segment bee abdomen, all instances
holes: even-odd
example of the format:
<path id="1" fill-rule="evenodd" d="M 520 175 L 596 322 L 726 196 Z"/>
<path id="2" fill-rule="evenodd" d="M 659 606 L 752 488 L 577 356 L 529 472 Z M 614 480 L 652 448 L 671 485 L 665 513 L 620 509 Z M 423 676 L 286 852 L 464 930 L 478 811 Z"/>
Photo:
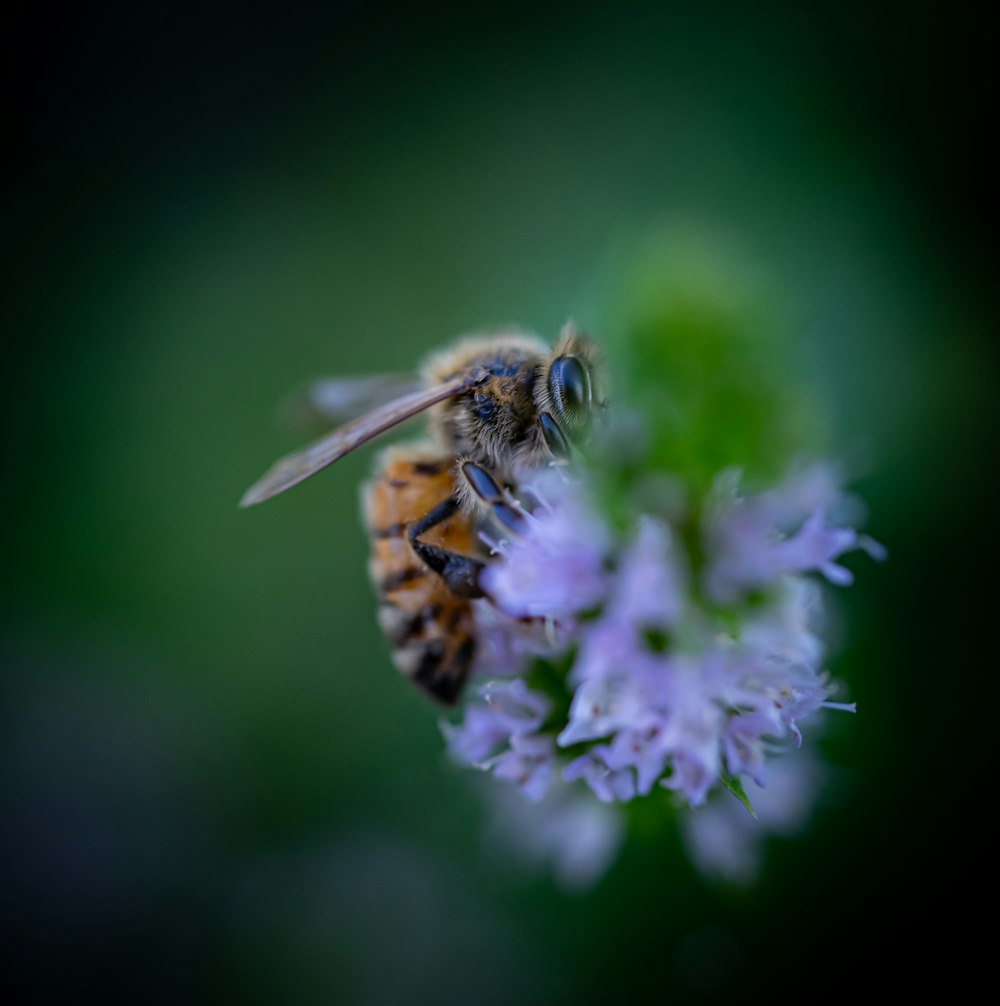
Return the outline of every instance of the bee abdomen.
<path id="1" fill-rule="evenodd" d="M 433 627 L 441 612 L 442 604 L 430 602 L 423 605 L 413 614 L 408 614 L 392 604 L 384 601 L 380 607 L 380 622 L 387 637 L 392 645 L 397 648 L 403 648 L 424 637 L 428 629 Z"/>
<path id="2" fill-rule="evenodd" d="M 393 661 L 400 671 L 440 701 L 449 704 L 456 701 L 475 655 L 476 645 L 470 604 L 449 598 L 426 601 L 415 610 L 385 598 L 379 606 L 379 624 L 393 648 Z M 435 576 L 428 572 L 428 580 Z"/>
<path id="3" fill-rule="evenodd" d="M 364 508 L 372 546 L 370 574 L 379 598 L 378 622 L 393 649 L 393 660 L 399 670 L 438 701 L 450 705 L 456 701 L 476 653 L 473 610 L 469 600 L 455 597 L 442 578 L 423 564 L 414 551 L 408 537 L 408 528 L 453 493 L 454 487 L 451 461 L 395 448 L 384 453 L 378 475 L 365 491 Z M 467 517 L 459 512 L 431 533 L 445 546 L 464 553 L 473 548 L 473 538 Z"/>
<path id="4" fill-rule="evenodd" d="M 459 640 L 452 640 L 452 645 L 448 647 L 437 639 L 423 648 L 419 664 L 413 676 L 414 681 L 423 687 L 444 704 L 453 704 L 458 698 L 476 651 L 475 637 L 470 634 Z"/>

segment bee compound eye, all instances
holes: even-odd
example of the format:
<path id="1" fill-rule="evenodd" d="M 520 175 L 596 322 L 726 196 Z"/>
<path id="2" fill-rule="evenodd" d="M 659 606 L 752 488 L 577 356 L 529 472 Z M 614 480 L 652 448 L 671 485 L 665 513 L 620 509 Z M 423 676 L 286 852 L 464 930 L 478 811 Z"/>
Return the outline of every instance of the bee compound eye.
<path id="1" fill-rule="evenodd" d="M 542 413 L 538 419 L 547 445 L 554 456 L 561 458 L 569 457 L 570 449 L 568 441 L 559 426 L 550 414 Z"/>
<path id="2" fill-rule="evenodd" d="M 578 358 L 571 356 L 560 356 L 551 364 L 548 377 L 548 385 L 555 409 L 561 418 L 576 419 L 588 412 L 591 406 L 592 396 L 590 376 L 586 367 Z"/>

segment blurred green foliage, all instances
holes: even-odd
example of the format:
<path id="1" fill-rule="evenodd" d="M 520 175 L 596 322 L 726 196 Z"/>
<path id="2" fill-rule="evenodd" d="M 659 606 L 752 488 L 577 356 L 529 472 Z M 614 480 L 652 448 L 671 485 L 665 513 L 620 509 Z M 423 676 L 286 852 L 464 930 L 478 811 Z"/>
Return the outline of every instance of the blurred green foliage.
<path id="1" fill-rule="evenodd" d="M 688 223 L 676 225 L 645 237 L 641 245 L 615 264 L 598 328 L 606 337 L 613 401 L 640 414 L 647 443 L 642 464 L 677 478 L 690 490 L 701 494 L 725 467 L 740 466 L 752 482 L 781 476 L 794 459 L 821 453 L 823 422 L 828 405 L 815 390 L 811 396 L 794 358 L 795 319 L 789 316 L 788 299 L 733 241 Z"/>

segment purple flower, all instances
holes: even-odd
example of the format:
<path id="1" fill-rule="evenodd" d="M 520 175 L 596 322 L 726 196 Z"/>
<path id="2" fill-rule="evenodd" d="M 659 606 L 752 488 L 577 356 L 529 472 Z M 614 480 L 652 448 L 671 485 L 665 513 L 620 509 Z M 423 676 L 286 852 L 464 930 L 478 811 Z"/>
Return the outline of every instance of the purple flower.
<path id="1" fill-rule="evenodd" d="M 492 769 L 495 777 L 515 782 L 525 797 L 532 802 L 539 802 L 547 791 L 552 774 L 552 756 L 554 752 L 554 743 L 550 735 L 528 735 L 514 734 L 510 740 L 510 748 L 492 759 L 485 767 Z"/>
<path id="2" fill-rule="evenodd" d="M 818 632 L 822 627 L 822 599 L 818 582 L 798 577 L 788 577 L 781 581 L 768 604 L 746 613 L 740 622 L 738 645 L 745 652 L 790 664 L 802 664 L 817 668 L 821 660 L 823 648 Z"/>
<path id="3" fill-rule="evenodd" d="M 721 731 L 724 725 L 724 714 L 715 701 L 714 674 L 718 661 L 712 659 L 701 665 L 687 661 L 678 661 L 671 668 L 669 701 L 667 705 L 666 722 L 660 742 L 669 759 L 671 774 L 660 783 L 666 788 L 680 792 L 695 806 L 703 803 L 709 789 L 719 780 Z"/>
<path id="4" fill-rule="evenodd" d="M 781 572 L 790 573 L 818 570 L 832 583 L 842 586 L 850 585 L 854 579 L 849 570 L 833 561 L 845 552 L 860 548 L 868 552 L 871 557 L 877 559 L 883 558 L 885 554 L 883 547 L 866 535 L 861 535 L 854 528 L 828 526 L 823 510 L 816 510 L 809 516 L 795 535 L 775 544 L 773 548 L 774 563 Z"/>
<path id="5" fill-rule="evenodd" d="M 797 721 L 805 718 L 827 704 L 828 690 L 822 677 L 812 668 L 804 664 L 789 664 L 782 661 L 765 659 L 746 663 L 736 677 L 736 683 L 740 697 L 738 705 L 769 712 L 773 709 L 777 715 L 777 721 L 791 732 L 797 746 L 802 741 Z M 777 731 L 772 731 L 773 736 L 781 736 Z"/>
<path id="6" fill-rule="evenodd" d="M 705 591 L 719 604 L 731 604 L 750 591 L 774 584 L 782 575 L 818 571 L 834 584 L 847 585 L 852 581 L 849 571 L 834 561 L 847 551 L 861 548 L 877 559 L 884 558 L 885 551 L 877 542 L 851 528 L 830 524 L 829 513 L 841 505 L 843 494 L 834 490 L 834 474 L 818 466 L 788 481 L 776 490 L 745 497 L 738 493 L 738 472 L 729 471 L 717 480 L 702 525 L 708 562 L 704 575 Z"/>
<path id="7" fill-rule="evenodd" d="M 559 620 L 592 608 L 604 599 L 608 585 L 605 562 L 610 543 L 609 530 L 589 504 L 582 487 L 562 482 L 547 472 L 528 487 L 532 496 L 547 502 L 528 515 L 526 531 L 497 547 L 504 560 L 487 566 L 481 579 L 483 589 L 503 610 L 514 617 Z"/>
<path id="8" fill-rule="evenodd" d="M 718 791 L 705 806 L 686 814 L 681 821 L 681 833 L 691 858 L 703 873 L 737 883 L 749 883 L 757 873 L 762 858 L 764 841 L 770 835 L 792 836 L 805 825 L 817 801 L 825 774 L 817 759 L 808 751 L 797 751 L 793 757 L 773 758 L 767 786 L 748 780 L 744 787 L 757 815 L 755 820 L 739 802 L 728 793 Z"/>
<path id="9" fill-rule="evenodd" d="M 616 807 L 596 801 L 584 790 L 554 778 L 543 799 L 536 802 L 527 801 L 510 787 L 490 787 L 493 816 L 491 835 L 501 843 L 505 853 L 512 853 L 523 861 L 550 868 L 559 884 L 570 891 L 586 890 L 602 877 L 621 847 L 625 833 L 624 818 Z"/>
<path id="10" fill-rule="evenodd" d="M 767 739 L 779 735 L 784 730 L 777 707 L 773 705 L 764 705 L 759 708 L 726 718 L 722 738 L 723 751 L 726 768 L 730 776 L 737 777 L 746 774 L 761 787 L 766 783 L 765 759 L 774 749 L 774 745 Z"/>
<path id="11" fill-rule="evenodd" d="M 493 709 L 482 706 L 470 706 L 466 711 L 463 722 L 459 725 L 443 722 L 441 726 L 450 754 L 458 761 L 469 766 L 477 766 L 508 743 L 511 736 L 510 724 Z"/>
<path id="12" fill-rule="evenodd" d="M 609 767 L 614 770 L 633 768 L 636 776 L 636 790 L 639 795 L 648 795 L 657 781 L 663 774 L 666 766 L 667 752 L 664 744 L 665 718 L 659 713 L 649 711 L 637 718 L 635 724 L 619 731 L 610 745 L 606 758 Z"/>
<path id="13" fill-rule="evenodd" d="M 516 780 L 530 799 L 538 799 L 547 785 L 550 772 L 550 754 L 554 744 L 549 736 L 535 733 L 542 724 L 550 706 L 549 699 L 529 690 L 521 678 L 506 681 L 491 682 L 479 691 L 487 705 L 468 705 L 462 724 L 441 723 L 441 728 L 452 756 L 461 763 L 493 772 L 497 777 Z"/>
<path id="14" fill-rule="evenodd" d="M 626 769 L 612 769 L 609 763 L 610 748 L 602 745 L 592 749 L 585 754 L 566 765 L 563 771 L 563 777 L 568 783 L 582 778 L 590 787 L 599 800 L 606 803 L 628 801 L 636 795 L 636 784 L 633 774 Z"/>
<path id="15" fill-rule="evenodd" d="M 636 682 L 626 672 L 615 676 L 606 676 L 585 681 L 576 691 L 570 709 L 568 726 L 559 734 L 558 743 L 563 747 L 584 741 L 604 737 L 635 722 L 646 706 Z"/>
<path id="16" fill-rule="evenodd" d="M 460 725 L 443 727 L 453 757 L 516 784 L 521 796 L 542 806 L 597 797 L 586 806 L 611 805 L 650 795 L 659 785 L 699 811 L 686 827 L 699 861 L 724 863 L 723 836 L 748 825 L 729 825 L 733 811 L 753 820 L 728 793 L 719 812 L 710 798 L 724 780 L 738 779 L 768 807 L 779 802 L 771 795 L 784 770 L 770 771 L 776 755 L 802 743 L 801 723 L 822 708 L 855 709 L 830 701 L 831 687 L 823 670 L 822 582 L 804 575 L 817 572 L 834 584 L 850 583 L 850 574 L 837 560 L 848 550 L 862 548 L 878 559 L 885 551 L 851 526 L 850 504 L 831 465 L 803 469 L 773 490 L 741 496 L 736 471 L 722 474 L 701 512 L 680 512 L 674 502 L 659 514 L 636 514 L 628 527 L 617 531 L 597 512 L 584 484 L 548 470 L 526 484 L 521 498 L 537 500 L 524 532 L 498 544 L 481 580 L 488 599 L 476 605 L 481 654 L 476 673 L 487 680 Z M 546 818 L 548 840 L 572 844 L 565 814 Z M 604 856 L 611 845 L 604 824 L 593 841 Z M 752 857 L 733 855 L 730 873 L 741 873 Z M 528 688 L 526 678 L 545 688 L 546 695 Z M 565 720 L 554 721 L 552 712 L 566 708 Z"/>
<path id="17" fill-rule="evenodd" d="M 481 689 L 481 693 L 491 710 L 499 717 L 510 724 L 512 734 L 521 734 L 533 731 L 540 726 L 550 706 L 550 702 L 543 696 L 529 690 L 521 678 L 508 681 L 490 682 Z"/>
<path id="18" fill-rule="evenodd" d="M 639 628 L 669 629 L 676 625 L 684 606 L 684 579 L 678 565 L 668 524 L 644 514 L 639 520 L 635 540 L 625 549 L 609 605 L 609 613 Z"/>
<path id="19" fill-rule="evenodd" d="M 618 675 L 632 676 L 649 658 L 649 653 L 631 620 L 609 612 L 580 630 L 578 655 L 571 673 L 570 684 L 575 684 L 612 678 Z"/>
<path id="20" fill-rule="evenodd" d="M 477 651 L 472 673 L 473 678 L 506 678 L 521 675 L 525 672 L 535 651 L 528 630 L 535 628 L 534 623 L 521 623 L 511 618 L 488 602 L 478 601 L 473 605 L 476 627 Z"/>

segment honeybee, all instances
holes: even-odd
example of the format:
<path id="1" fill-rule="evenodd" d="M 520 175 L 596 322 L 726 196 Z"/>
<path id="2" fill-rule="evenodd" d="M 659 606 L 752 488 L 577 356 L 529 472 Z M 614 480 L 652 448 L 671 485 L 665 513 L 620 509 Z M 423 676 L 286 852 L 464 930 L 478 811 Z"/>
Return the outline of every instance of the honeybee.
<path id="1" fill-rule="evenodd" d="M 602 405 L 597 386 L 598 357 L 594 345 L 571 324 L 566 325 L 552 348 L 533 334 L 516 330 L 466 337 L 425 361 L 416 387 L 373 378 L 331 382 L 333 403 L 313 395 L 319 411 L 337 411 L 346 401 L 356 406 L 388 389 L 389 399 L 370 408 L 315 443 L 280 460 L 243 495 L 241 507 L 260 503 L 305 480 L 361 445 L 417 414 L 427 412 L 429 423 L 425 440 L 387 448 L 377 458 L 374 477 L 362 490 L 363 519 L 371 542 L 369 573 L 379 600 L 378 621 L 392 648 L 395 666 L 437 701 L 447 705 L 456 702 L 477 652 L 474 601 L 485 596 L 478 579 L 489 557 L 480 535 L 490 524 L 517 535 L 527 517 L 514 492 L 523 476 L 548 463 L 565 463 L 570 453 L 570 439 Z"/>

